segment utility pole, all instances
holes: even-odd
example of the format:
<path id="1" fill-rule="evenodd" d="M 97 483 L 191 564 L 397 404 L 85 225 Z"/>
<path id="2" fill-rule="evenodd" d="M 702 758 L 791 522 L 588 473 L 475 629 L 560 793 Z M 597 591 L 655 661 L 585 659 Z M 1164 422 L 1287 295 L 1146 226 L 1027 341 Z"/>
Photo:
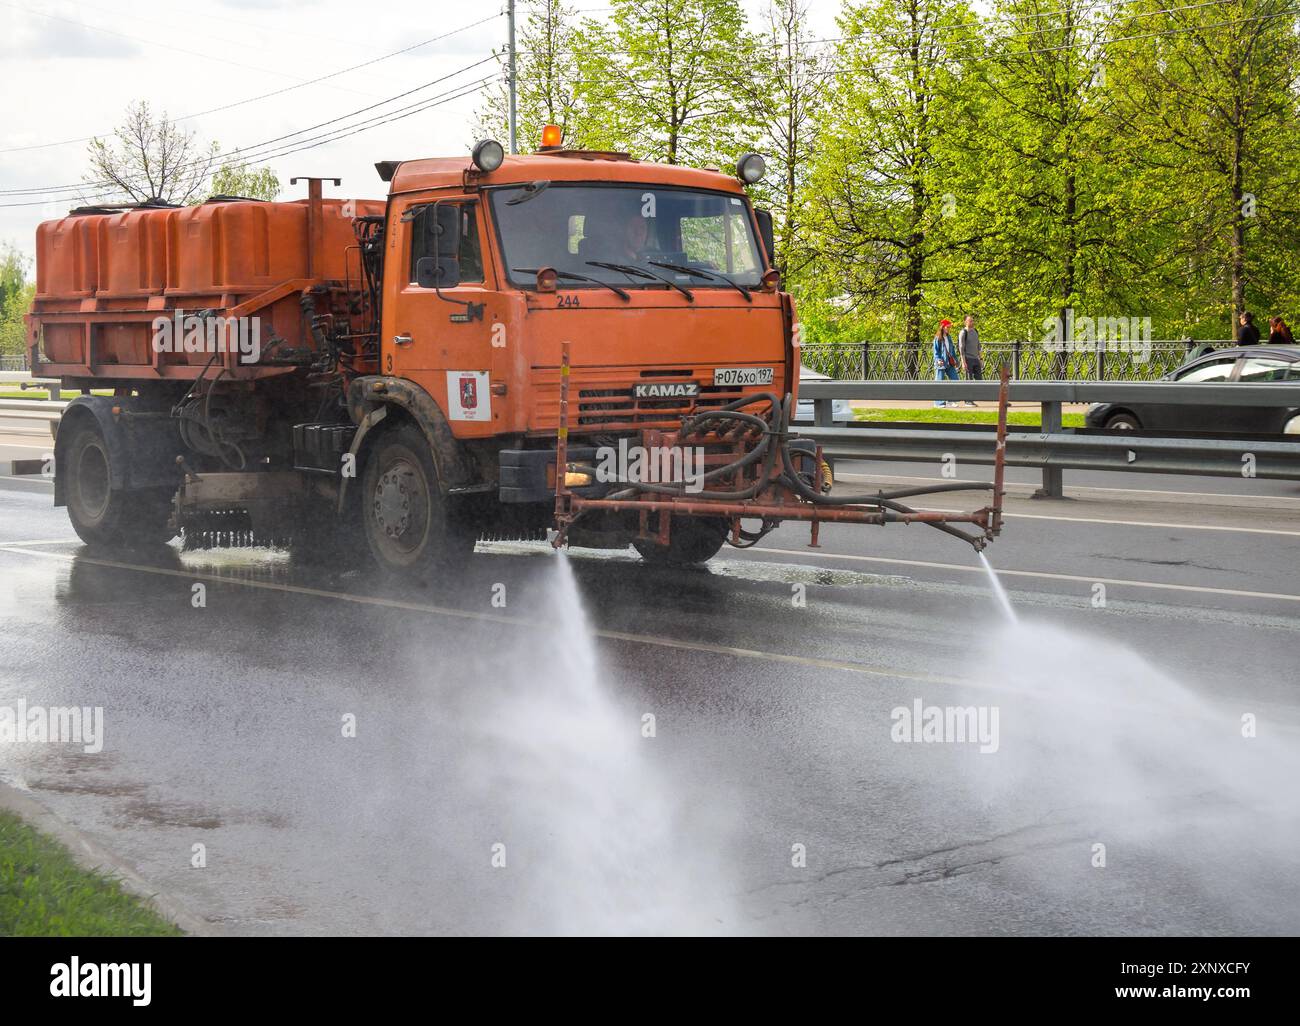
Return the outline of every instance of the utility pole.
<path id="1" fill-rule="evenodd" d="M 515 14 L 516 0 L 507 0 L 507 7 L 509 42 L 508 76 L 509 80 L 509 153 L 514 154 L 518 152 L 517 143 L 517 107 L 516 84 L 516 35 Z"/>

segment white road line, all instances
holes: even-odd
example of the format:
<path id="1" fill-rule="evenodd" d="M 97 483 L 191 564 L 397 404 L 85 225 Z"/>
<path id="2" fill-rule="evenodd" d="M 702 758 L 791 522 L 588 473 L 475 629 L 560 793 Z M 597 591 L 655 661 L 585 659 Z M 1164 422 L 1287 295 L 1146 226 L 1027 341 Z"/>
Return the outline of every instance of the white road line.
<path id="1" fill-rule="evenodd" d="M 868 677 L 925 684 L 935 684 L 1039 698 L 1043 697 L 1038 691 L 992 681 L 887 669 L 847 661 L 805 656 L 603 629 L 592 629 L 591 633 L 600 639 L 788 665 L 795 665 L 846 672 Z M 105 567 L 199 581 L 316 597 L 357 604 L 400 609 L 462 619 L 506 624 L 536 629 L 551 630 L 551 624 L 502 615 L 371 596 L 365 596 L 273 582 L 231 578 L 213 574 L 132 564 L 64 553 L 50 553 L 17 547 L 14 543 L 0 543 L 0 552 L 80 562 Z M 1136 709 L 1148 709 L 1142 702 L 1128 702 L 1125 706 Z M 1300 734 L 1300 728 L 1283 723 L 1281 729 Z M 974 571 L 980 568 L 958 567 Z"/>
<path id="2" fill-rule="evenodd" d="M 16 482 L 27 484 L 35 484 L 53 486 L 53 481 L 38 475 L 22 475 L 18 476 L 10 475 L 0 475 L 0 481 Z"/>
<path id="3" fill-rule="evenodd" d="M 1300 602 L 1300 595 L 1093 576 L 998 568 L 998 575 L 1086 583 L 1094 583 L 1206 594 Z M 810 557 L 983 574 L 983 568 L 975 566 L 896 558 L 819 552 L 814 555 L 806 550 L 759 546 L 745 551 L 757 554 L 781 554 L 802 557 L 798 563 L 788 564 L 808 569 L 833 569 L 802 561 Z M 351 601 L 443 613 L 449 615 L 521 624 L 526 622 L 495 614 L 484 614 L 397 600 L 352 595 L 271 582 L 239 581 L 247 586 L 327 597 L 337 597 Z M 39 540 L 23 542 L 0 542 L 0 549 L 23 554 L 38 555 L 70 561 L 75 558 L 91 564 L 202 580 L 235 583 L 222 576 L 142 566 L 63 553 L 40 553 L 22 547 L 28 546 L 75 543 L 76 538 Z"/>
<path id="4" fill-rule="evenodd" d="M 0 551 L 29 556 L 33 556 L 184 579 L 329 599 L 350 603 L 428 613 L 448 617 L 548 630 L 552 629 L 552 624 L 503 615 L 372 596 L 366 596 L 274 582 L 232 578 L 217 574 L 139 565 L 66 553 L 43 552 L 0 542 Z M 976 687 L 982 686 L 976 681 L 944 676 L 891 670 L 838 660 L 810 657 L 610 630 L 593 629 L 592 634 L 603 639 L 782 663 L 790 663 L 893 679 Z"/>
<path id="5" fill-rule="evenodd" d="M 1083 517 L 1073 517 L 1054 515 L 1003 512 L 1004 518 L 1010 518 L 1089 523 L 1116 526 L 1125 526 L 1245 533 L 1300 537 L 1300 530 L 1265 529 L 1235 526 L 1198 525 L 1181 523 L 1136 521 Z M 916 507 L 937 512 L 965 512 L 962 510 L 932 507 Z"/>
<path id="6" fill-rule="evenodd" d="M 1246 502 L 1258 500 L 1300 503 L 1300 497 L 1294 496 L 1259 494 L 1239 494 L 1228 492 L 1201 492 L 1153 489 L 1126 488 L 1095 485 L 1077 485 L 1080 490 L 1171 496 L 1205 497 L 1222 499 L 1229 498 Z M 934 477 L 906 476 L 836 474 L 836 480 L 843 480 L 867 482 L 910 482 L 933 483 L 984 483 L 973 479 L 942 479 Z M 1019 485 L 1025 487 L 1034 487 L 1033 482 L 1021 482 L 1007 481 L 1007 485 Z"/>
<path id="7" fill-rule="evenodd" d="M 1073 575 L 1047 572 L 997 568 L 998 575 L 1088 583 L 1093 583 L 1230 596 L 1300 602 L 1300 595 L 1208 587 L 1126 579 L 1117 579 L 1098 576 Z M 820 552 L 816 558 L 849 560 L 853 561 L 959 571 L 980 574 L 984 573 L 982 567 L 884 557 L 838 554 Z M 756 547 L 750 551 L 757 553 L 779 553 L 793 555 L 808 555 L 799 550 L 765 547 Z M 815 569 L 832 569 L 804 563 L 803 566 Z"/>

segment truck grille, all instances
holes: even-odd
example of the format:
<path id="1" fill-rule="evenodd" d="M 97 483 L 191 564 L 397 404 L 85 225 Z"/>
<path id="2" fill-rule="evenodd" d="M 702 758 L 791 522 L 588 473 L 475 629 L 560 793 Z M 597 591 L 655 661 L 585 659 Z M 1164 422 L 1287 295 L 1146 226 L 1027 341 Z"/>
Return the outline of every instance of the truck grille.
<path id="1" fill-rule="evenodd" d="M 750 388 L 712 385 L 713 368 L 675 369 L 653 369 L 630 373 L 626 369 L 573 367 L 571 371 L 569 398 L 569 425 L 572 430 L 630 430 L 642 428 L 674 428 L 689 413 L 723 406 L 746 395 L 781 390 L 781 368 L 777 368 L 774 385 Z M 559 425 L 559 368 L 533 368 L 534 382 L 538 397 L 529 426 L 532 432 L 553 433 Z M 633 385 L 648 381 L 667 384 L 682 382 L 699 384 L 699 394 L 692 398 L 633 398 Z"/>

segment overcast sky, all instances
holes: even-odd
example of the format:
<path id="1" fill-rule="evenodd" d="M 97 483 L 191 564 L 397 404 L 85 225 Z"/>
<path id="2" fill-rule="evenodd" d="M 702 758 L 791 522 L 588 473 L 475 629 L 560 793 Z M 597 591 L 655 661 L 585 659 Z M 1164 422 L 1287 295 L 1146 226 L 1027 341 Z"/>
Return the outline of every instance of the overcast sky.
<path id="1" fill-rule="evenodd" d="M 506 42 L 505 0 L 474 4 L 445 0 L 161 0 L 0 0 L 0 95 L 5 99 L 0 138 L 0 244 L 11 243 L 30 256 L 37 223 L 66 213 L 72 193 L 20 194 L 11 191 L 79 183 L 86 170 L 86 137 L 111 133 L 129 103 L 142 99 L 175 118 L 201 114 L 182 123 L 202 140 L 216 140 L 224 151 L 249 146 L 337 118 L 463 69 Z M 271 160 L 286 200 L 304 195 L 305 185 L 288 186 L 290 176 L 342 177 L 343 187 L 326 195 L 383 196 L 384 188 L 373 169 L 374 162 L 464 152 L 476 96 L 467 96 L 327 144 Z M 400 106 L 472 83 L 494 70 L 490 62 L 411 95 Z M 839 0 L 809 0 L 812 26 L 819 36 L 832 35 Z M 407 52 L 308 86 L 301 84 L 486 19 L 491 20 Z M 608 0 L 572 0 L 574 6 L 594 17 L 606 17 Z M 288 87 L 283 94 L 208 114 L 199 113 Z M 742 0 L 753 17 L 763 0 Z"/>

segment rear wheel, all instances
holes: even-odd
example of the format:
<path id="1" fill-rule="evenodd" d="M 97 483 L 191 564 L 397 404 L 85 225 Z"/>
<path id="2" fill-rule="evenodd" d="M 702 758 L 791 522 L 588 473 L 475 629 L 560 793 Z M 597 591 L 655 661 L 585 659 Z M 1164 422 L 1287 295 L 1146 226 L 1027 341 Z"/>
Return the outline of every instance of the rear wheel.
<path id="1" fill-rule="evenodd" d="M 475 536 L 470 526 L 454 514 L 439 487 L 438 475 L 423 433 L 412 423 L 384 432 L 369 454 L 362 480 L 360 511 L 364 532 L 373 558 L 382 571 L 407 577 L 420 577 L 458 566 L 473 552 Z"/>
<path id="2" fill-rule="evenodd" d="M 663 546 L 647 539 L 635 538 L 631 544 L 646 562 L 665 565 L 686 565 L 706 562 L 718 552 L 726 541 L 727 525 L 726 520 L 675 517 L 672 522 L 669 545 Z"/>
<path id="3" fill-rule="evenodd" d="M 1104 427 L 1108 430 L 1136 430 L 1140 429 L 1140 424 L 1137 419 L 1132 414 L 1123 413 L 1116 414 L 1107 419 Z"/>
<path id="4" fill-rule="evenodd" d="M 111 547 L 144 547 L 163 544 L 174 535 L 167 525 L 170 513 L 170 492 L 166 489 L 127 490 L 113 487 L 109 449 L 98 427 L 88 421 L 75 428 L 58 473 L 65 474 L 66 500 L 70 520 L 76 532 L 87 544 Z"/>

